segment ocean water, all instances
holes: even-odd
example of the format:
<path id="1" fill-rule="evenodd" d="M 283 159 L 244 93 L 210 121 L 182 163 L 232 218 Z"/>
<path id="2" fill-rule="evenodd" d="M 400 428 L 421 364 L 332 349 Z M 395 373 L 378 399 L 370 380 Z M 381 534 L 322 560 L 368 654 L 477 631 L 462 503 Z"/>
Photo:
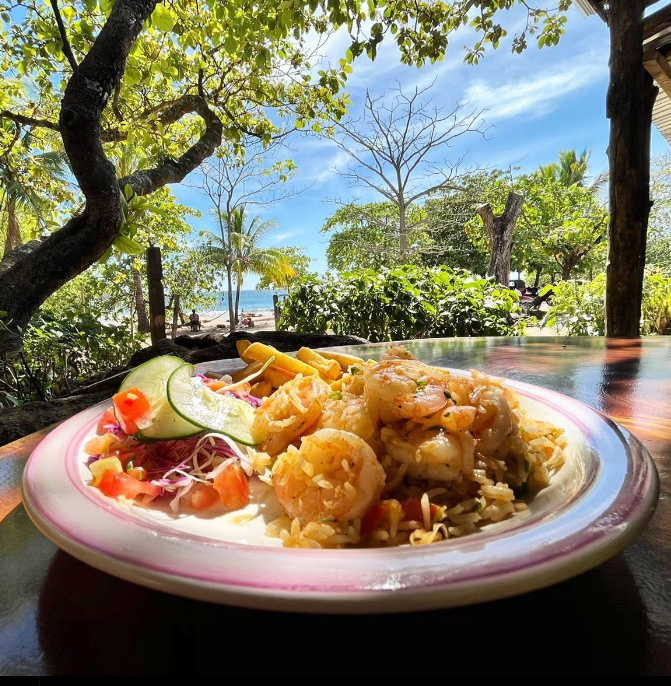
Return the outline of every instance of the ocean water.
<path id="1" fill-rule="evenodd" d="M 276 291 L 259 291 L 252 289 L 242 289 L 240 296 L 240 314 L 273 314 L 273 296 Z M 226 290 L 218 294 L 217 302 L 214 309 L 217 311 L 228 311 L 228 296 Z M 281 300 L 284 293 L 278 292 Z M 235 292 L 232 297 L 235 299 Z"/>

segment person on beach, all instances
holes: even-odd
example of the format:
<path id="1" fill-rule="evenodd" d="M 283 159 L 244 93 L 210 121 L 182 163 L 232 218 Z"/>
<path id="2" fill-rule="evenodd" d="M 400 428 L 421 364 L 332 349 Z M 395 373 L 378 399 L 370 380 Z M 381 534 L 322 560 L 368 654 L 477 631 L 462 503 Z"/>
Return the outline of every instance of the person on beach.
<path id="1" fill-rule="evenodd" d="M 194 308 L 189 317 L 190 325 L 192 331 L 199 331 L 201 327 L 199 315 Z"/>

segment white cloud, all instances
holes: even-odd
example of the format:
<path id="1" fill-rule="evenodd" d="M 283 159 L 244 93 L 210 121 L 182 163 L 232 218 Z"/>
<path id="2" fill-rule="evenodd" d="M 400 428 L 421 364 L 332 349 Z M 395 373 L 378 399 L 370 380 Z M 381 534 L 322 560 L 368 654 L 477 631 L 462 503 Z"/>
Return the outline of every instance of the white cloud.
<path id="1" fill-rule="evenodd" d="M 534 77 L 494 84 L 479 79 L 465 90 L 465 98 L 470 104 L 487 110 L 487 120 L 506 119 L 526 115 L 527 120 L 549 113 L 557 107 L 567 95 L 590 87 L 597 81 L 607 76 L 608 69 L 604 61 L 589 53 L 585 53 L 567 61 L 554 65 L 550 71 L 539 72 Z"/>
<path id="2" fill-rule="evenodd" d="M 288 231 L 272 235 L 273 242 L 282 242 L 298 234 L 300 232 L 296 230 L 292 231 Z"/>

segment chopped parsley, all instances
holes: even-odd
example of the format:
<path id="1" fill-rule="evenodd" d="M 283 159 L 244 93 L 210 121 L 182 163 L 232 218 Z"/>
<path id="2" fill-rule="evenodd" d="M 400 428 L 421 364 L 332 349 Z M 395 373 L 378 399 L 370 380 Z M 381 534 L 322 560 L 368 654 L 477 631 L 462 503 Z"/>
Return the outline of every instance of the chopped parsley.
<path id="1" fill-rule="evenodd" d="M 353 375 L 355 375 L 362 374 L 362 370 L 357 367 L 352 366 L 350 369 L 350 373 Z"/>
<path id="2" fill-rule="evenodd" d="M 424 388 L 427 384 L 428 382 L 429 381 L 420 379 L 416 381 L 416 384 L 418 388 Z"/>
<path id="3" fill-rule="evenodd" d="M 482 507 L 482 503 L 478 500 L 471 509 L 470 513 L 471 512 L 478 512 Z"/>
<path id="4" fill-rule="evenodd" d="M 342 400 L 343 396 L 342 392 L 337 391 L 329 394 L 328 398 L 331 400 Z"/>
<path id="5" fill-rule="evenodd" d="M 447 400 L 451 400 L 453 403 L 454 401 L 449 391 L 444 391 L 444 395 Z"/>

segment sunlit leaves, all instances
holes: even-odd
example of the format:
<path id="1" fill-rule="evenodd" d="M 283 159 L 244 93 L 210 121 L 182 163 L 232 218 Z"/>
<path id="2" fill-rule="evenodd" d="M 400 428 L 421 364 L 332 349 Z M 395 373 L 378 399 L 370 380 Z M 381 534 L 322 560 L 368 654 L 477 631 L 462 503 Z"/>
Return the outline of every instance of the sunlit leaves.
<path id="1" fill-rule="evenodd" d="M 432 337 L 508 335 L 523 331 L 524 323 L 512 324 L 511 314 L 520 311 L 517 298 L 512 291 L 495 287 L 490 280 L 478 277 L 464 270 L 453 270 L 443 266 L 430 269 L 406 264 L 395 268 L 361 269 L 319 278 L 306 278 L 292 285 L 284 304 L 279 328 L 361 336 L 373 342 Z"/>

